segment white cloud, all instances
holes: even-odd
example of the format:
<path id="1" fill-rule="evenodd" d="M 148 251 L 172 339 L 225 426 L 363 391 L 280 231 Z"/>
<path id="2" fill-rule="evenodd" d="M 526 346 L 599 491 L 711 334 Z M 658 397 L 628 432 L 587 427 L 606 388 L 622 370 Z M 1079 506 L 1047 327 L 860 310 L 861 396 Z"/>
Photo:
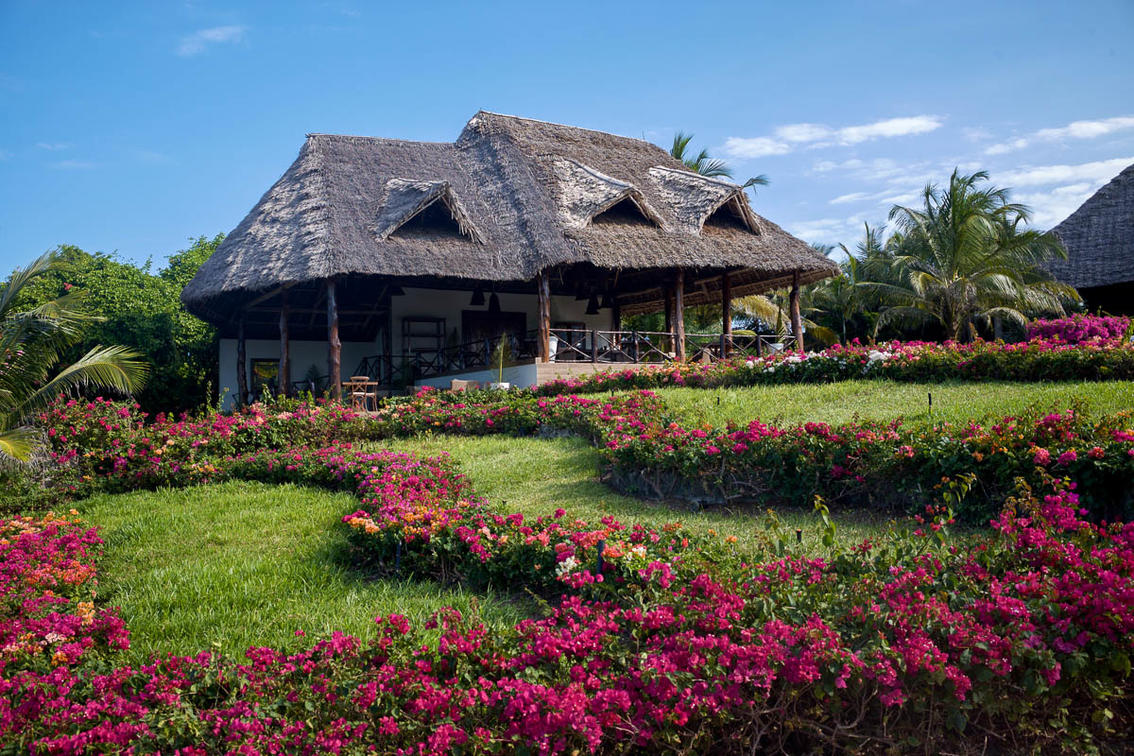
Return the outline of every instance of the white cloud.
<path id="1" fill-rule="evenodd" d="M 1088 181 L 1099 185 L 1111 179 L 1134 161 L 1134 157 L 1125 157 L 1073 165 L 1052 165 L 1031 167 L 995 175 L 996 184 L 1011 187 L 1045 185 L 1059 183 Z"/>
<path id="2" fill-rule="evenodd" d="M 995 144 L 985 149 L 985 155 L 996 155 L 1003 154 L 1025 148 L 1030 144 L 1029 140 L 1022 138 L 1018 138 L 1004 143 Z"/>
<path id="3" fill-rule="evenodd" d="M 1064 127 L 1043 129 L 1036 132 L 1036 138 L 1046 140 L 1055 140 L 1067 138 L 1084 139 L 1096 138 L 1116 131 L 1134 128 L 1134 116 L 1120 116 L 1101 120 L 1073 122 Z"/>
<path id="4" fill-rule="evenodd" d="M 1134 129 L 1134 116 L 1120 116 L 1104 119 L 1075 121 L 1062 127 L 1041 129 L 1028 136 L 1015 138 L 1002 143 L 994 144 L 986 149 L 985 153 L 991 155 L 1001 154 L 1025 148 L 1037 142 L 1059 142 L 1071 139 L 1091 139 L 1128 129 Z"/>
<path id="5" fill-rule="evenodd" d="M 222 43 L 234 43 L 242 40 L 247 27 L 234 25 L 229 25 L 199 30 L 182 38 L 178 47 L 177 54 L 184 57 L 200 54 L 210 45 Z"/>
<path id="6" fill-rule="evenodd" d="M 965 138 L 970 141 L 982 141 L 990 139 L 993 137 L 992 132 L 982 127 L 966 127 L 962 129 L 962 133 Z"/>
<path id="7" fill-rule="evenodd" d="M 821 124 L 807 123 L 790 124 L 777 127 L 771 136 L 745 138 L 739 137 L 728 137 L 723 150 L 728 156 L 736 158 L 752 158 L 789 153 L 795 145 L 806 145 L 809 149 L 839 145 L 846 146 L 879 139 L 927 133 L 940 127 L 944 121 L 939 117 L 930 115 L 886 119 L 867 124 L 835 128 Z"/>
<path id="8" fill-rule="evenodd" d="M 829 200 L 829 204 L 843 204 L 871 200 L 879 198 L 882 195 L 863 192 L 852 192 L 852 193 L 841 195 Z"/>
<path id="9" fill-rule="evenodd" d="M 37 148 L 49 151 L 58 151 L 67 149 L 72 146 L 68 143 L 61 142 L 57 143 L 43 142 L 38 142 L 36 145 Z"/>
<path id="10" fill-rule="evenodd" d="M 1023 193 L 1012 198 L 1030 207 L 1033 211 L 1031 222 L 1034 227 L 1048 229 L 1058 224 L 1073 212 L 1097 190 L 1098 183 L 1080 182 L 1055 188 L 1045 192 Z"/>
<path id="11" fill-rule="evenodd" d="M 730 137 L 726 140 L 724 151 L 730 156 L 740 158 L 757 158 L 772 155 L 786 154 L 792 148 L 788 144 L 766 137 L 744 138 Z"/>
<path id="12" fill-rule="evenodd" d="M 775 129 L 775 135 L 781 139 L 791 142 L 813 142 L 828 139 L 834 134 L 829 127 L 819 124 L 802 123 L 782 126 Z"/>
<path id="13" fill-rule="evenodd" d="M 846 243 L 849 247 L 852 240 L 856 239 L 861 235 L 865 218 L 861 216 L 856 215 L 845 218 L 826 218 L 804 221 L 788 224 L 787 229 L 793 235 L 810 243 L 821 243 L 825 244 L 840 243 Z"/>
<path id="14" fill-rule="evenodd" d="M 854 144 L 865 141 L 882 138 L 889 138 L 926 133 L 933 131 L 941 127 L 943 121 L 939 117 L 926 115 L 896 118 L 879 121 L 871 124 L 842 128 L 837 133 L 837 139 L 843 144 Z"/>

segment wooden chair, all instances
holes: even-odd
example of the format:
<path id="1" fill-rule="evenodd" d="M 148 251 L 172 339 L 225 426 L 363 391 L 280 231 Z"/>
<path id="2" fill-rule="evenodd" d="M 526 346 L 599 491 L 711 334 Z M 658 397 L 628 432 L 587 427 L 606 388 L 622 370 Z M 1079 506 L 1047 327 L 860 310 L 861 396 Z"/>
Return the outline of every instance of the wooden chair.
<path id="1" fill-rule="evenodd" d="M 367 411 L 372 407 L 377 410 L 377 390 L 371 390 L 369 376 L 351 376 L 349 381 L 343 382 L 344 394 L 349 395 L 352 408 Z"/>

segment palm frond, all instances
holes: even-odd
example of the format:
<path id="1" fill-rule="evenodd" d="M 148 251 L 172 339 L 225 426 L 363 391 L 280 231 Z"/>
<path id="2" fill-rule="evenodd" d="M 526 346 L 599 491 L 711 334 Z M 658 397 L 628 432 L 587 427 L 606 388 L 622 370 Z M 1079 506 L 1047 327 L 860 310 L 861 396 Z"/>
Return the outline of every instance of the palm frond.
<path id="1" fill-rule="evenodd" d="M 0 454 L 25 462 L 29 460 L 35 447 L 36 435 L 31 428 L 15 428 L 7 430 L 0 430 Z"/>
<path id="2" fill-rule="evenodd" d="M 144 386 L 149 370 L 148 366 L 137 353 L 127 348 L 118 346 L 100 347 L 93 348 L 77 361 L 63 369 L 38 389 L 27 396 L 14 410 L 14 414 L 23 416 L 46 405 L 59 394 L 82 388 L 91 387 L 105 388 L 122 394 L 134 393 Z"/>

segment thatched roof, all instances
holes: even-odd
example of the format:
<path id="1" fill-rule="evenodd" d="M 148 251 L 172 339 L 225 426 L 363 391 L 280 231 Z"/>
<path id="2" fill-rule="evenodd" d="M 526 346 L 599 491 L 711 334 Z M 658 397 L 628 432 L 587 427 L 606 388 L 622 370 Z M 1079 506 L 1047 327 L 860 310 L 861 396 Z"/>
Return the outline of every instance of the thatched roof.
<path id="1" fill-rule="evenodd" d="M 424 143 L 379 138 L 310 134 L 293 164 L 226 239 L 185 289 L 181 298 L 191 311 L 217 322 L 256 296 L 283 286 L 350 276 L 440 277 L 447 280 L 526 281 L 548 267 L 581 263 L 609 270 L 683 268 L 737 270 L 742 294 L 779 284 L 796 269 L 805 283 L 835 274 L 834 263 L 752 211 L 740 186 L 691 173 L 662 149 L 644 141 L 568 126 L 482 112 L 470 119 L 456 143 Z M 447 230 L 421 220 L 430 213 L 453 226 Z"/>
<path id="2" fill-rule="evenodd" d="M 1130 165 L 1099 190 L 1065 220 L 1053 229 L 1067 250 L 1068 258 L 1051 262 L 1048 266 L 1057 279 L 1078 288 L 1090 288 L 1134 281 L 1134 165 Z"/>

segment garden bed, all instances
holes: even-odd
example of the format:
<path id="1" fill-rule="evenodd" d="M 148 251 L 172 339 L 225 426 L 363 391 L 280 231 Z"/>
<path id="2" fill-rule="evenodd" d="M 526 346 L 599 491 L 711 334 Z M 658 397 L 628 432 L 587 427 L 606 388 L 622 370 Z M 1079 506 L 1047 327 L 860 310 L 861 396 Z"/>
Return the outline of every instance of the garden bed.
<path id="1" fill-rule="evenodd" d="M 604 398 L 426 393 L 391 405 L 377 417 L 332 406 L 257 407 L 237 415 L 142 422 L 134 407 L 104 402 L 59 404 L 43 417 L 58 469 L 50 494 L 57 500 L 106 493 L 241 482 L 311 486 L 357 498 L 335 527 L 356 568 L 370 574 L 411 575 L 489 592 L 523 588 L 546 612 L 513 625 L 485 625 L 452 609 L 413 625 L 402 614 L 382 615 L 368 644 L 338 632 L 309 645 L 249 648 L 241 660 L 216 650 L 129 666 L 128 633 L 120 614 L 98 601 L 95 533 L 70 516 L 5 522 L 0 733 L 15 750 L 69 753 L 131 745 L 140 752 L 363 752 L 956 750 L 1123 750 L 1132 725 L 1130 658 L 1134 654 L 1134 526 L 1089 523 L 1107 504 L 1108 479 L 1131 481 L 1134 447 L 1130 416 L 1033 411 L 984 427 L 808 424 L 784 429 L 753 422 L 740 428 L 684 427 L 649 393 Z M 725 482 L 810 501 L 816 492 L 829 500 L 857 498 L 870 488 L 924 482 L 915 518 L 850 545 L 840 535 L 821 497 L 810 543 L 776 516 L 743 544 L 739 536 L 675 523 L 625 522 L 601 511 L 582 519 L 553 502 L 542 512 L 509 509 L 477 492 L 447 456 L 432 459 L 340 442 L 457 436 L 534 436 L 542 427 L 578 434 L 592 441 L 610 472 L 712 488 Z M 954 515 L 994 513 L 991 527 L 958 536 Z"/>

